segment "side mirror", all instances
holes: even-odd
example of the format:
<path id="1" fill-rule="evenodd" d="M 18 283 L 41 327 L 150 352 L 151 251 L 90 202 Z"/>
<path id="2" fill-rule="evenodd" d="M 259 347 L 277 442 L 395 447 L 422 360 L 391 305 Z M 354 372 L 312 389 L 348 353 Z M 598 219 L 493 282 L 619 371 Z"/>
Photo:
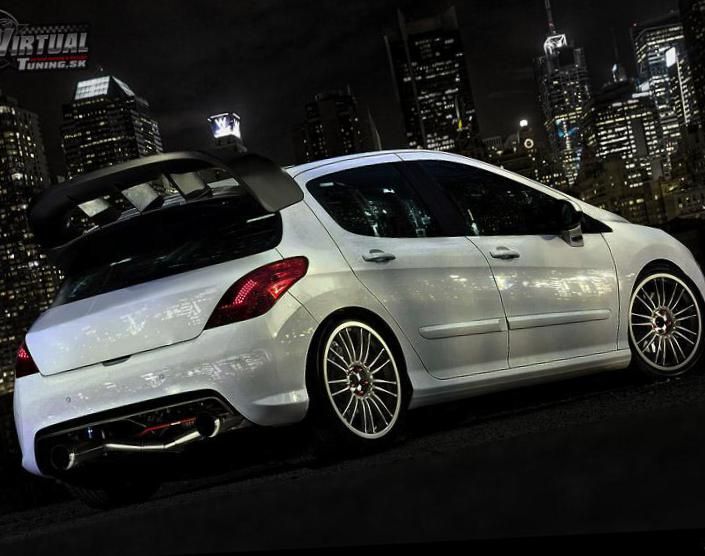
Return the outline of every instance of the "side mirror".
<path id="1" fill-rule="evenodd" d="M 582 247 L 584 243 L 581 222 L 582 224 L 582 212 L 578 209 L 569 200 L 561 200 L 559 203 L 559 220 L 561 228 L 560 233 L 563 240 L 570 245 L 576 247 Z"/>

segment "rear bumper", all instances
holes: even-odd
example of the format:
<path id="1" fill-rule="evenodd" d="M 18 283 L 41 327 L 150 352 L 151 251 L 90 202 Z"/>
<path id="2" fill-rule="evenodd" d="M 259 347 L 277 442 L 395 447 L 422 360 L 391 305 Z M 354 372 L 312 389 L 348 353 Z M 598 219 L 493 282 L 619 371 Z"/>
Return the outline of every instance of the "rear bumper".
<path id="1" fill-rule="evenodd" d="M 36 437 L 48 429 L 54 429 L 64 423 L 94 415 L 118 410 L 122 407 L 205 390 L 215 392 L 247 420 L 257 425 L 274 426 L 294 423 L 304 419 L 308 406 L 308 398 L 305 386 L 306 355 L 317 322 L 291 295 L 285 295 L 267 314 L 252 320 L 205 331 L 193 340 L 135 355 L 120 364 L 108 366 L 100 364 L 51 376 L 33 375 L 17 380 L 14 397 L 15 420 L 23 457 L 23 468 L 32 473 L 41 475 L 35 451 Z"/>

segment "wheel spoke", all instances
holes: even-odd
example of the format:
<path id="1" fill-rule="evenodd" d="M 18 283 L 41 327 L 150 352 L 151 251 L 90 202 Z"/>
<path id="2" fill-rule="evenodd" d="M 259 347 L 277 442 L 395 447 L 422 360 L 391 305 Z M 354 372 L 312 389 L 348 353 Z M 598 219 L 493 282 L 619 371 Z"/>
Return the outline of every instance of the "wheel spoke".
<path id="1" fill-rule="evenodd" d="M 683 360 L 687 359 L 687 358 L 676 337 L 672 335 L 671 339 L 676 347 L 680 353 Z"/>
<path id="2" fill-rule="evenodd" d="M 677 331 L 674 331 L 674 335 L 676 335 L 687 342 L 692 345 L 695 345 L 695 342 L 690 339 L 682 334 L 679 330 L 675 330 Z"/>
<path id="3" fill-rule="evenodd" d="M 384 348 L 382 348 L 378 355 L 375 358 L 368 366 L 370 368 L 374 367 L 377 362 L 379 359 L 386 351 Z"/>
<path id="4" fill-rule="evenodd" d="M 353 362 L 351 361 L 347 361 L 343 356 L 333 349 L 331 348 L 328 353 L 332 353 L 338 357 L 346 366 L 346 367 L 350 365 Z"/>
<path id="5" fill-rule="evenodd" d="M 384 424 L 386 428 L 389 424 L 389 423 L 381 409 L 376 402 L 373 397 L 370 397 L 369 400 L 370 405 L 375 407 L 377 410 L 384 423 Z"/>
<path id="6" fill-rule="evenodd" d="M 332 397 L 335 397 L 347 391 L 349 391 L 349 388 L 347 387 L 344 388 L 336 392 L 331 394 Z"/>
<path id="7" fill-rule="evenodd" d="M 346 368 L 345 368 L 339 364 L 335 361 L 329 358 L 330 359 L 327 359 L 328 362 L 334 365 L 347 374 L 350 371 Z"/>
<path id="8" fill-rule="evenodd" d="M 362 401 L 360 402 L 362 407 L 364 432 L 368 434 L 368 410 L 367 405 L 364 400 L 360 400 Z"/>
<path id="9" fill-rule="evenodd" d="M 383 388 L 378 387 L 374 390 L 377 391 L 382 392 L 392 396 L 396 398 L 397 397 L 398 397 L 396 393 L 391 392 Z"/>
<path id="10" fill-rule="evenodd" d="M 339 345 L 342 345 L 349 358 L 349 364 L 353 364 L 351 363 L 354 362 L 354 358 L 343 336 L 342 332 L 337 335 Z"/>
<path id="11" fill-rule="evenodd" d="M 673 308 L 673 302 L 675 298 L 677 292 L 680 286 L 678 284 L 674 284 L 671 297 L 666 307 Z"/>
<path id="12" fill-rule="evenodd" d="M 641 348 L 642 353 L 643 353 L 648 356 L 649 351 L 652 345 L 653 345 L 657 338 L 657 337 L 654 333 L 654 335 L 651 339 L 646 346 Z"/>
<path id="13" fill-rule="evenodd" d="M 657 307 L 651 302 L 650 298 L 647 297 L 648 302 L 642 298 L 638 293 L 635 298 L 642 303 L 648 310 L 653 311 L 657 309 Z"/>
<path id="14" fill-rule="evenodd" d="M 649 320 L 651 320 L 652 316 L 650 315 L 645 315 L 636 313 L 632 313 L 632 316 L 635 317 L 643 318 Z"/>
<path id="15" fill-rule="evenodd" d="M 373 371 L 371 371 L 371 375 L 374 375 L 381 371 L 387 364 L 391 362 L 391 360 L 389 359 L 386 361 L 381 365 Z"/>
<path id="16" fill-rule="evenodd" d="M 669 336 L 668 340 L 668 344 L 672 351 L 674 356 L 674 360 L 678 365 L 679 361 L 678 354 L 677 355 L 676 350 L 672 340 Z"/>
<path id="17" fill-rule="evenodd" d="M 354 361 L 358 360 L 357 357 L 355 350 L 354 342 L 351 337 L 349 328 L 345 328 L 345 334 L 349 342 L 350 352 L 351 350 L 352 356 L 352 360 Z"/>
<path id="18" fill-rule="evenodd" d="M 373 392 L 371 395 L 372 398 L 378 402 L 385 411 L 386 411 L 390 418 L 394 417 L 393 416 L 393 412 L 388 408 L 386 403 L 375 393 Z"/>
<path id="19" fill-rule="evenodd" d="M 367 348 L 366 348 L 364 357 L 362 360 L 363 363 L 366 363 L 368 359 L 369 355 L 370 347 L 372 339 L 372 335 L 368 330 L 367 333 Z"/>
<path id="20" fill-rule="evenodd" d="M 689 306 L 682 310 L 678 312 L 673 314 L 674 318 L 679 318 L 679 314 L 680 315 L 687 312 L 688 311 L 696 309 L 694 305 L 689 305 Z"/>
<path id="21" fill-rule="evenodd" d="M 380 379 L 375 379 L 374 382 L 374 384 L 387 384 L 396 386 L 398 382 L 386 380 Z"/>
<path id="22" fill-rule="evenodd" d="M 355 398 L 354 394 L 350 393 L 350 398 L 347 405 L 346 405 L 345 409 L 341 414 L 344 418 L 345 416 L 352 405 L 353 401 L 355 401 L 356 398 Z"/>

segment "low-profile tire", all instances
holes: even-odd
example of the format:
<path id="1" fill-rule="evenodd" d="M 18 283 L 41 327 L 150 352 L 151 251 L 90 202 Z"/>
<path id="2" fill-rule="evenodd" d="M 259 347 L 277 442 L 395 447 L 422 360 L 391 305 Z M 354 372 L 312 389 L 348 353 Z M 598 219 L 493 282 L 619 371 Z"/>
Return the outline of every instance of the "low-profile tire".
<path id="1" fill-rule="evenodd" d="M 702 296 L 690 279 L 682 272 L 666 265 L 648 268 L 637 279 L 630 300 L 628 320 L 630 346 L 632 351 L 632 366 L 637 370 L 652 378 L 669 378 L 683 375 L 696 369 L 701 360 L 705 343 L 703 339 L 703 305 Z"/>
<path id="2" fill-rule="evenodd" d="M 365 453 L 384 448 L 398 437 L 403 427 L 411 391 L 402 354 L 388 332 L 379 326 L 361 319 L 346 319 L 328 322 L 318 336 L 307 377 L 310 399 L 309 421 L 314 431 L 314 451 L 319 458 L 326 459 L 342 455 Z"/>
<path id="3" fill-rule="evenodd" d="M 118 477 L 107 475 L 102 478 L 81 479 L 63 483 L 70 494 L 92 508 L 103 510 L 144 502 L 153 496 L 160 489 L 160 482 L 150 477 L 141 477 L 137 475 Z"/>

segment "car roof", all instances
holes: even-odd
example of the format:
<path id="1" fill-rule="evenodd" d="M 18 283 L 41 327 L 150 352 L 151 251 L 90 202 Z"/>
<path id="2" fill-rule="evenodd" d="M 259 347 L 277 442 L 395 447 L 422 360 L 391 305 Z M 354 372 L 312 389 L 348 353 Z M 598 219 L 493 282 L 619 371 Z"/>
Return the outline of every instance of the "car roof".
<path id="1" fill-rule="evenodd" d="M 342 162 L 352 161 L 372 157 L 386 155 L 411 154 L 428 153 L 438 155 L 439 151 L 416 149 L 398 149 L 392 150 L 374 151 L 347 155 L 326 159 L 316 161 L 288 167 L 284 169 L 293 177 L 305 172 L 329 165 L 333 165 Z"/>

